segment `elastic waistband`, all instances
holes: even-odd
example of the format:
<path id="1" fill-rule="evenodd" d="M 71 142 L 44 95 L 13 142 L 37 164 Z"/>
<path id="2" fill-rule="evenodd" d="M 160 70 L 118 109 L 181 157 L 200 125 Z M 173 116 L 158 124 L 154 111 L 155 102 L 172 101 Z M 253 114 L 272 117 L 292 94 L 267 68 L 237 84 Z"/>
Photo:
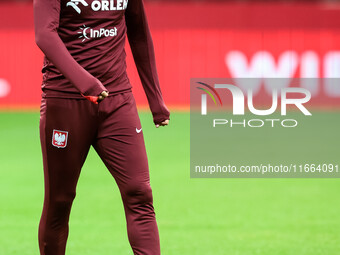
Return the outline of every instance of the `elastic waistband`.
<path id="1" fill-rule="evenodd" d="M 72 99 L 87 100 L 81 94 L 68 92 L 57 91 L 45 89 L 42 94 L 42 98 L 59 98 Z M 119 94 L 125 93 L 127 92 L 131 92 L 132 90 L 133 89 L 130 88 L 126 89 L 118 91 L 109 91 L 109 97 L 112 96 Z"/>

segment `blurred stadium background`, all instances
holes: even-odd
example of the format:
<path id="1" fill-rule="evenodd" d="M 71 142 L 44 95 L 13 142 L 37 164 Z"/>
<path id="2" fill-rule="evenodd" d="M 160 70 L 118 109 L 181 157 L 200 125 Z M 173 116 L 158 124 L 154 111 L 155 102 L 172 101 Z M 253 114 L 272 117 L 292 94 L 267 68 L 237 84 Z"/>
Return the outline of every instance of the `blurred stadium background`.
<path id="1" fill-rule="evenodd" d="M 310 1 L 146 1 L 146 6 L 155 46 L 159 75 L 165 99 L 168 105 L 178 107 L 187 107 L 189 102 L 189 81 L 191 77 L 253 77 L 258 75 L 284 77 L 319 78 L 340 78 L 340 33 L 340 9 L 338 1 Z M 0 109 L 18 109 L 35 108 L 39 105 L 41 92 L 40 93 L 42 54 L 35 45 L 32 14 L 32 1 L 2 1 L 0 12 Z M 315 97 L 323 97 L 323 104 L 335 104 L 340 105 L 340 86 L 324 86 L 317 84 L 309 88 Z M 147 105 L 130 53 L 128 51 L 128 65 L 131 82 L 134 86 L 135 97 L 140 105 Z"/>
<path id="2" fill-rule="evenodd" d="M 161 238 L 163 254 L 189 255 L 202 254 L 264 255 L 268 254 L 331 255 L 340 254 L 340 201 L 339 196 L 340 188 L 338 179 L 189 179 L 189 95 L 190 77 L 252 77 L 257 76 L 311 78 L 340 78 L 340 1 L 302 0 L 263 1 L 249 0 L 230 1 L 190 0 L 144 0 L 153 37 L 160 80 L 165 100 L 172 112 L 171 126 L 157 131 L 153 129 L 151 116 L 145 109 L 147 104 L 129 50 L 127 50 L 128 70 L 140 111 L 150 163 L 151 178 Z M 34 41 L 32 1 L 18 0 L 12 1 L 0 0 L 0 254 L 38 254 L 37 229 L 43 198 L 43 176 L 38 132 L 42 55 Z M 109 175 L 95 153 L 91 152 L 82 172 L 70 222 L 71 228 L 67 254 L 131 254 L 125 233 L 125 222 L 119 194 Z M 340 84 L 330 83 L 310 83 L 303 85 L 310 90 L 321 115 L 327 113 L 338 120 L 340 105 Z M 327 138 L 339 142 L 336 128 L 330 127 Z M 315 147 L 325 134 L 311 132 L 317 137 Z M 257 95 L 260 100 L 265 93 L 262 87 Z"/>

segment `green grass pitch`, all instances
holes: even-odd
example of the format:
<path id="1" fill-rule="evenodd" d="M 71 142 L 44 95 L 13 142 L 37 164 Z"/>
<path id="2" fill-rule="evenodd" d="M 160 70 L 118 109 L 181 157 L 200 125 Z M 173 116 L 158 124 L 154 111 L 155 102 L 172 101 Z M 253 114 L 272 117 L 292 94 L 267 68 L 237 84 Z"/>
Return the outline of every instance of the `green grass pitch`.
<path id="1" fill-rule="evenodd" d="M 150 113 L 141 113 L 141 117 L 150 165 L 151 182 L 154 194 L 154 202 L 161 238 L 162 254 L 167 255 L 321 255 L 340 255 L 340 179 L 190 179 L 189 163 L 189 113 L 172 113 L 171 123 L 169 127 L 156 130 L 153 126 Z M 0 255 L 38 255 L 37 231 L 43 200 L 43 177 L 38 128 L 39 117 L 38 113 L 0 113 Z M 91 151 L 84 167 L 78 184 L 77 193 L 70 219 L 70 232 L 67 248 L 67 255 L 85 255 L 132 254 L 128 243 L 122 204 L 116 184 L 95 153 Z M 329 113 L 339 120 L 339 113 Z"/>

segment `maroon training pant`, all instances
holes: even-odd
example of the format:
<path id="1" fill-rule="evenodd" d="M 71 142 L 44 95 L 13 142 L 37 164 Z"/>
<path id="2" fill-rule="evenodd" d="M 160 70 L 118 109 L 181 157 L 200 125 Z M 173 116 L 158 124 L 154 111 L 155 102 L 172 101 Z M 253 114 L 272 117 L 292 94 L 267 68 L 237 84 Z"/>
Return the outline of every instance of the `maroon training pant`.
<path id="1" fill-rule="evenodd" d="M 64 255 L 68 233 L 68 224 L 70 211 L 76 192 L 76 186 L 81 169 L 91 145 L 93 146 L 114 178 L 120 190 L 126 214 L 128 236 L 134 254 L 142 255 L 160 255 L 159 239 L 153 204 L 152 193 L 150 185 L 147 159 L 141 126 L 132 92 L 127 92 L 108 97 L 97 105 L 85 100 L 76 99 L 46 98 L 42 100 L 40 124 L 40 134 L 43 158 L 45 183 L 45 197 L 43 210 L 39 228 L 39 246 L 41 255 Z"/>

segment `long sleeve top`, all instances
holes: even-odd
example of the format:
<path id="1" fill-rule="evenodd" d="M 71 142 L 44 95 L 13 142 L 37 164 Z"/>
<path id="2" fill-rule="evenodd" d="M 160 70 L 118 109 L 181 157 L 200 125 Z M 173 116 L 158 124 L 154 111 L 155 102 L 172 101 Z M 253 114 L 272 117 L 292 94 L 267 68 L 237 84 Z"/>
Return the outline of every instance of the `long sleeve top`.
<path id="1" fill-rule="evenodd" d="M 131 86 L 126 73 L 125 39 L 127 35 L 137 69 L 153 115 L 155 123 L 159 123 L 169 118 L 169 112 L 164 103 L 158 80 L 153 44 L 144 9 L 143 0 L 34 0 L 35 41 L 45 55 L 42 72 L 43 76 L 42 89 L 44 97 L 77 98 L 84 96 L 97 96 L 103 91 L 109 91 L 110 95 L 131 90 Z"/>

